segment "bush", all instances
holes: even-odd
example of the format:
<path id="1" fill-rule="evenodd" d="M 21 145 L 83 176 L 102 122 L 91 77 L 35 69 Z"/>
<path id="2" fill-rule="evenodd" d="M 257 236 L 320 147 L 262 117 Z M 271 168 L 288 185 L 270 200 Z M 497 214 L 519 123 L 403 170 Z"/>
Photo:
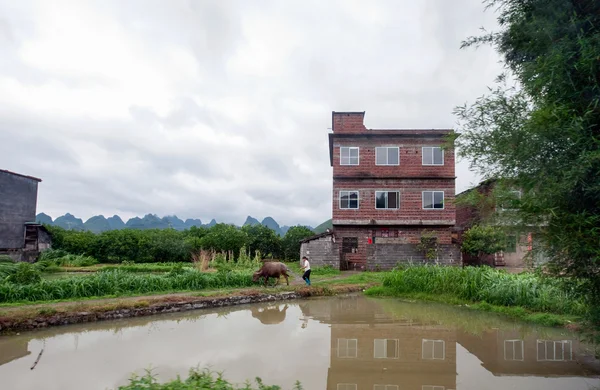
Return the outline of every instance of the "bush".
<path id="1" fill-rule="evenodd" d="M 27 285 L 41 282 L 41 272 L 33 264 L 27 263 L 22 262 L 17 264 L 14 270 L 6 279 L 6 281 L 12 283 L 22 285 Z"/>

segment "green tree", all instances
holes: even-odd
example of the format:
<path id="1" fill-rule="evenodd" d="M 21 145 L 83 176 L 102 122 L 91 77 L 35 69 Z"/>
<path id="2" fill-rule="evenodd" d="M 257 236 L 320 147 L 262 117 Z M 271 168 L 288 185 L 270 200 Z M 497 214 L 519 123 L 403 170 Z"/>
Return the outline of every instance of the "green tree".
<path id="1" fill-rule="evenodd" d="M 258 249 L 263 256 L 267 256 L 270 254 L 275 258 L 279 257 L 281 253 L 281 239 L 277 233 L 272 229 L 266 226 L 258 224 L 259 225 L 246 225 L 242 227 L 242 231 L 247 235 L 247 247 L 251 255 L 255 253 Z"/>
<path id="2" fill-rule="evenodd" d="M 242 246 L 246 244 L 248 238 L 246 233 L 242 230 L 233 225 L 220 223 L 213 226 L 206 235 L 201 238 L 201 246 L 205 249 L 212 249 L 218 251 L 232 251 L 236 257 Z"/>
<path id="3" fill-rule="evenodd" d="M 487 0 L 487 6 L 497 8 L 500 30 L 465 40 L 463 47 L 491 44 L 502 57 L 507 73 L 499 76 L 497 86 L 471 104 L 456 108 L 460 135 L 454 139 L 460 157 L 470 158 L 471 166 L 488 178 L 500 178 L 506 185 L 522 188 L 522 196 L 517 205 L 516 222 L 542 226 L 541 237 L 553 271 L 587 280 L 587 291 L 596 297 L 600 296 L 600 164 L 600 1 L 593 0 Z"/>
<path id="4" fill-rule="evenodd" d="M 298 259 L 300 255 L 300 241 L 315 234 L 308 228 L 304 226 L 292 226 L 286 233 L 281 242 L 283 257 L 287 260 Z"/>
<path id="5" fill-rule="evenodd" d="M 504 250 L 506 245 L 506 235 L 502 229 L 494 226 L 474 225 L 464 233 L 461 248 L 464 252 L 472 255 L 479 256 L 492 254 Z"/>

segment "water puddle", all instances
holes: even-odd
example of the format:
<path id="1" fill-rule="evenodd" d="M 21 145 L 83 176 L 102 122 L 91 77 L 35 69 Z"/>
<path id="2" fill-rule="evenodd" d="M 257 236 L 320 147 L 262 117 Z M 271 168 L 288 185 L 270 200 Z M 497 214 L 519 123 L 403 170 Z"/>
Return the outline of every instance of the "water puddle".
<path id="1" fill-rule="evenodd" d="M 60 327 L 0 337 L 0 388 L 24 390 L 114 389 L 127 383 L 131 372 L 141 374 L 145 368 L 152 368 L 160 379 L 174 378 L 178 374 L 185 376 L 190 367 L 205 366 L 223 372 L 229 380 L 240 383 L 258 376 L 268 383 L 290 390 L 298 379 L 306 390 L 366 390 L 545 389 L 600 389 L 600 369 L 591 348 L 580 341 L 576 335 L 563 330 L 541 328 L 507 321 L 493 315 L 471 312 L 442 305 L 400 302 L 390 299 L 376 299 L 354 296 L 296 301 L 292 303 L 247 305 L 226 309 L 191 312 Z"/>

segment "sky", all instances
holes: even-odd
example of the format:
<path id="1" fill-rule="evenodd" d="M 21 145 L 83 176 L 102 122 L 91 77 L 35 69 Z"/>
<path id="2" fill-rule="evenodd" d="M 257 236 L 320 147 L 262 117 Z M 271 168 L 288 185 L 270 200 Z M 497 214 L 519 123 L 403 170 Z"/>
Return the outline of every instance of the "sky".
<path id="1" fill-rule="evenodd" d="M 331 130 L 331 111 L 365 111 L 366 128 L 456 128 L 453 107 L 472 101 L 486 92 L 502 69 L 497 54 L 490 48 L 460 49 L 460 42 L 484 28 L 494 30 L 496 16 L 492 10 L 485 11 L 481 0 L 381 0 L 365 1 L 343 0 L 239 0 L 130 0 L 66 1 L 0 0 L 0 168 L 40 178 L 37 209 L 55 218 L 67 212 L 85 220 L 94 215 L 120 215 L 124 220 L 149 213 L 242 224 L 248 214 L 260 219 L 270 215 L 282 225 L 306 224 L 315 226 L 331 217 L 332 170 L 329 164 L 327 135 Z M 469 170 L 468 160 L 456 164 L 457 193 L 476 184 L 479 178 Z"/>

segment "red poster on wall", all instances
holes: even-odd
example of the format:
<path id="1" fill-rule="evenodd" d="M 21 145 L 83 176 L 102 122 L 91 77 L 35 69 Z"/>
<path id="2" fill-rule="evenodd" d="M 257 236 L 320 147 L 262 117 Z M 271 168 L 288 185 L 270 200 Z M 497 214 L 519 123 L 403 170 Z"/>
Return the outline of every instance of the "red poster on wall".
<path id="1" fill-rule="evenodd" d="M 368 238 L 368 244 L 372 244 L 373 242 L 372 238 Z"/>

